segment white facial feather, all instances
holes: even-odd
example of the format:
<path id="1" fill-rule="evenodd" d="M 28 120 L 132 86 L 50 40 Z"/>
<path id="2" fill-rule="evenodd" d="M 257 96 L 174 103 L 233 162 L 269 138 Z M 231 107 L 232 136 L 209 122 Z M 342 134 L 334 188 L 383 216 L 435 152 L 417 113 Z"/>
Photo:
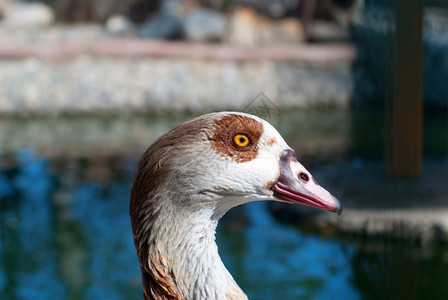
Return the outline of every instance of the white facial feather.
<path id="1" fill-rule="evenodd" d="M 283 151 L 290 148 L 275 128 L 267 122 L 259 118 L 249 115 L 243 114 L 255 119 L 263 125 L 263 133 L 258 142 L 258 153 L 255 159 L 245 162 L 236 162 L 230 159 L 225 159 L 217 155 L 213 155 L 217 160 L 213 164 L 213 171 L 210 175 L 209 180 L 213 185 L 212 189 L 222 198 L 217 203 L 215 215 L 219 218 L 228 210 L 232 207 L 252 201 L 273 199 L 273 193 L 269 188 L 278 178 L 280 174 L 280 167 L 279 163 L 280 157 Z"/>

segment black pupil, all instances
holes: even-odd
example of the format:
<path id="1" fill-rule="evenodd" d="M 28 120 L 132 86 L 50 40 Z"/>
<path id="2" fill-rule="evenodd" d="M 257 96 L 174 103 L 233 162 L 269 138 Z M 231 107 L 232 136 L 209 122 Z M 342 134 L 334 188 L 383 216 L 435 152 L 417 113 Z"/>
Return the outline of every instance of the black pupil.
<path id="1" fill-rule="evenodd" d="M 246 139 L 244 137 L 240 137 L 239 141 L 241 144 L 245 143 Z"/>
<path id="2" fill-rule="evenodd" d="M 299 175 L 302 180 L 306 182 L 309 180 L 308 174 L 307 176 L 305 173 L 300 173 Z"/>

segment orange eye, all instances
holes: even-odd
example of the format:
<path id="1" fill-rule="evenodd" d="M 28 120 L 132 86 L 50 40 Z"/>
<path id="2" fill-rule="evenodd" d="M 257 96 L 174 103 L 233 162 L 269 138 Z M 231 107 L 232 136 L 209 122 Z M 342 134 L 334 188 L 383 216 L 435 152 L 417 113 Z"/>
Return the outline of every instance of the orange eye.
<path id="1" fill-rule="evenodd" d="M 233 137 L 233 141 L 236 146 L 241 147 L 245 147 L 249 145 L 250 144 L 250 140 L 249 139 L 246 135 L 242 134 L 237 134 Z"/>

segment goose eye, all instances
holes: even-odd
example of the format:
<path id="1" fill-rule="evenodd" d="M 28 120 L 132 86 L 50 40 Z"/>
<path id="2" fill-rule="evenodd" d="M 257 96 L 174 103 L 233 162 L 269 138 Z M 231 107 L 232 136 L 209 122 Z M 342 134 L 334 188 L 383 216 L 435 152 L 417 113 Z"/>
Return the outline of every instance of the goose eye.
<path id="1" fill-rule="evenodd" d="M 249 145 L 250 143 L 249 137 L 243 134 L 237 134 L 233 137 L 233 141 L 236 146 L 241 147 L 245 147 Z"/>

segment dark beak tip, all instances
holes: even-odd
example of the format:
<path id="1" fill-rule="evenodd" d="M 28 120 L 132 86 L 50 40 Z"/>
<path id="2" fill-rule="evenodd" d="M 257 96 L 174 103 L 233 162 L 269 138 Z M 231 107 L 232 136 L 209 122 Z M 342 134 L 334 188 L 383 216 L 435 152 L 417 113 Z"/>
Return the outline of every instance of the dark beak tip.
<path id="1" fill-rule="evenodd" d="M 340 207 L 334 211 L 339 217 L 342 213 L 342 209 L 343 211 L 342 207 Z"/>
<path id="2" fill-rule="evenodd" d="M 337 198 L 333 197 L 336 201 L 338 203 L 338 207 L 331 211 L 334 212 L 339 216 L 342 214 L 343 208 L 341 203 L 340 202 Z"/>

